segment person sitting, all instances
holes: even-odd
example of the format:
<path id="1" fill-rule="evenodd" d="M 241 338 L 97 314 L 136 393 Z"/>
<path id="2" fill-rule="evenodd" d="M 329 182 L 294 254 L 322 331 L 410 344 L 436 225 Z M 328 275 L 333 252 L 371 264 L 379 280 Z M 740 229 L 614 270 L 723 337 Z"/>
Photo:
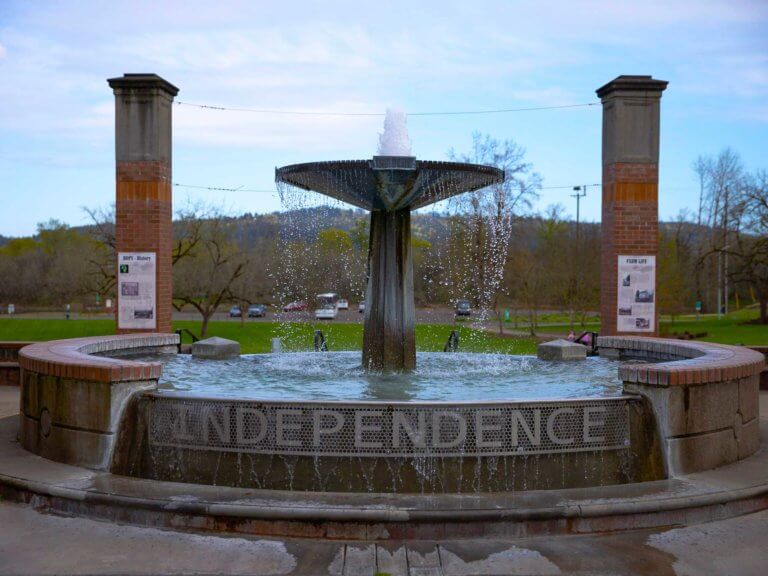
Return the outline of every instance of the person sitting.
<path id="1" fill-rule="evenodd" d="M 592 345 L 592 333 L 590 332 L 584 332 L 574 341 L 577 343 L 579 343 L 589 347 Z"/>

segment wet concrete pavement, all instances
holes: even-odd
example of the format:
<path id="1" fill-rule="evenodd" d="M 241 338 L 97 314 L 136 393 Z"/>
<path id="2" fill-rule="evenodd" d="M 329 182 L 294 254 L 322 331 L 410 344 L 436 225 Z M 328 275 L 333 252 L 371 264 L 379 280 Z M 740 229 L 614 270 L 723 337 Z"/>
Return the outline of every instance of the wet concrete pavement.
<path id="1" fill-rule="evenodd" d="M 468 540 L 433 542 L 388 542 L 384 544 L 347 543 L 330 541 L 209 536 L 119 525 L 80 518 L 67 518 L 41 514 L 24 505 L 1 503 L 0 508 L 0 574 L 171 574 L 358 575 L 452 576 L 467 575 L 546 574 L 620 575 L 765 575 L 768 564 L 768 511 L 724 521 L 682 528 L 592 536 L 567 536 L 510 540 Z"/>
<path id="2" fill-rule="evenodd" d="M 343 575 L 440 576 L 529 574 L 632 575 L 763 575 L 768 573 L 768 510 L 717 522 L 665 529 L 641 530 L 609 534 L 496 540 L 490 539 L 375 543 L 208 535 L 176 532 L 39 513 L 31 506 L 0 501 L 0 574 L 184 574 Z M 13 414 L 18 410 L 18 389 L 0 387 L 0 417 Z M 761 414 L 768 415 L 768 394 L 761 394 Z"/>

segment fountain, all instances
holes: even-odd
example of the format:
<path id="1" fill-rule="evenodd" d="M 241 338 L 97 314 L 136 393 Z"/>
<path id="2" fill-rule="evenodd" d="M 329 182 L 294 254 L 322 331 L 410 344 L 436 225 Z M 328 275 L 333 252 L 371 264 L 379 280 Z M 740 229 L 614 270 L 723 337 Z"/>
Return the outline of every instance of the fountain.
<path id="1" fill-rule="evenodd" d="M 741 347 L 635 336 L 604 336 L 598 339 L 600 357 L 571 363 L 495 354 L 415 353 L 409 211 L 458 194 L 501 182 L 505 175 L 493 167 L 416 160 L 412 155 L 403 112 L 388 111 L 378 155 L 369 160 L 298 164 L 276 170 L 282 192 L 313 190 L 372 212 L 363 364 L 359 352 L 286 353 L 273 341 L 274 352 L 213 361 L 176 353 L 180 337 L 170 331 L 170 294 L 159 290 L 157 333 L 136 333 L 35 343 L 20 350 L 20 416 L 0 421 L 0 496 L 34 503 L 35 507 L 166 527 L 220 530 L 281 536 L 408 540 L 583 532 L 658 526 L 738 514 L 765 507 L 767 479 L 754 471 L 768 469 L 760 446 L 759 383 L 764 356 Z M 169 83 L 151 75 L 131 75 L 114 81 L 118 87 L 118 197 L 132 222 L 143 225 L 147 204 L 133 199 L 155 189 L 159 239 L 170 237 L 170 125 Z M 626 165 L 615 153 L 654 160 L 658 152 L 637 156 L 638 150 L 658 144 L 658 104 L 647 89 L 660 83 L 644 77 L 619 77 L 605 96 L 604 158 L 617 165 L 605 171 L 604 200 L 612 211 L 639 210 L 631 222 L 654 223 L 647 210 L 613 202 L 619 193 L 655 199 L 655 167 Z M 159 281 L 170 269 L 170 248 L 157 242 Z M 697 474 L 726 465 L 744 466 L 728 476 Z M 649 182 L 613 182 L 640 174 Z M 612 243 L 605 262 L 615 264 Z M 147 136 L 160 127 L 156 144 Z M 154 189 L 143 179 L 157 178 Z"/>
<path id="2" fill-rule="evenodd" d="M 209 360 L 174 354 L 177 335 L 133 335 L 51 343 L 22 350 L 25 374 L 23 446 L 41 455 L 118 474 L 155 480 L 291 491 L 389 493 L 472 493 L 599 486 L 659 479 L 690 464 L 673 456 L 679 430 L 666 422 L 666 406 L 674 401 L 655 389 L 644 389 L 645 382 L 671 381 L 672 375 L 647 376 L 654 368 L 620 367 L 612 359 L 592 358 L 576 364 L 496 354 L 416 353 L 410 217 L 414 209 L 504 181 L 505 173 L 491 166 L 418 160 L 412 155 L 403 112 L 388 110 L 377 156 L 371 159 L 297 164 L 276 169 L 276 179 L 284 198 L 296 192 L 300 200 L 311 190 L 370 211 L 370 240 L 362 364 L 359 352 L 278 353 Z M 601 353 L 613 349 L 619 356 L 647 361 L 715 358 L 722 351 L 603 338 Z M 737 407 L 741 416 L 711 423 L 719 427 L 747 417 L 735 437 L 748 439 L 738 454 L 754 451 L 755 420 L 748 407 Z M 59 358 L 69 358 L 76 367 L 61 367 Z M 50 370 L 62 383 L 51 389 Z M 317 334 L 316 349 L 324 349 L 322 334 Z M 57 358 L 50 366 L 40 358 Z"/>
<path id="3" fill-rule="evenodd" d="M 413 267 L 411 252 L 411 211 L 466 192 L 480 189 L 505 180 L 503 171 L 490 166 L 453 162 L 421 161 L 412 156 L 404 112 L 388 108 L 379 145 L 379 154 L 370 160 L 354 160 L 305 163 L 286 166 L 276 170 L 276 181 L 283 189 L 287 186 L 320 193 L 370 211 L 370 234 L 363 344 L 363 367 L 373 371 L 395 371 L 412 370 L 416 364 L 416 348 L 414 332 Z"/>

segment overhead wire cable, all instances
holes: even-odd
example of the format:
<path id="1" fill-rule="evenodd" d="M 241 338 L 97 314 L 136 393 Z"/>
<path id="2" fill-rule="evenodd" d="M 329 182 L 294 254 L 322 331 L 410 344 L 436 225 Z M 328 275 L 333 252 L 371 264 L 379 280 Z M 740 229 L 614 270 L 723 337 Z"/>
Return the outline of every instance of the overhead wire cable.
<path id="1" fill-rule="evenodd" d="M 268 109 L 264 109 L 234 106 L 224 106 L 195 103 L 184 101 L 176 101 L 174 104 L 218 111 L 231 111 L 279 115 L 314 116 L 359 117 L 383 117 L 386 113 L 362 112 L 345 112 L 311 111 Z M 480 110 L 446 111 L 427 111 L 407 113 L 407 116 L 442 116 L 495 114 L 562 109 L 570 109 L 575 108 L 597 106 L 599 102 L 562 105 Z"/>
<path id="2" fill-rule="evenodd" d="M 214 191 L 237 192 L 268 193 L 278 193 L 277 190 L 256 189 L 246 188 L 243 186 L 235 187 L 213 186 L 193 185 L 174 182 L 173 186 L 177 187 L 195 189 Z M 544 186 L 538 189 L 543 190 L 573 189 L 573 184 L 568 186 Z M 586 184 L 586 186 L 593 187 L 598 187 L 602 185 L 598 183 Z"/>

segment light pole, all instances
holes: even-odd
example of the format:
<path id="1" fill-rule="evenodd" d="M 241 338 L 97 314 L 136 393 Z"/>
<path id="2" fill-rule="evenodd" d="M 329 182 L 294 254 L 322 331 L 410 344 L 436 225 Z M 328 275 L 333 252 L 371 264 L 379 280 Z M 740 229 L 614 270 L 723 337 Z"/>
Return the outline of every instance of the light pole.
<path id="1" fill-rule="evenodd" d="M 576 235 L 577 247 L 578 247 L 580 224 L 580 202 L 581 198 L 585 197 L 587 192 L 587 184 L 582 186 L 574 186 L 573 189 L 576 193 L 570 196 L 576 198 L 577 205 L 576 216 Z"/>
<path id="2" fill-rule="evenodd" d="M 574 296 L 578 294 L 582 273 L 580 263 L 580 199 L 586 196 L 586 191 L 587 185 L 581 186 L 574 186 L 572 190 L 576 193 L 571 196 L 576 198 L 577 205 L 576 216 L 576 228 L 575 251 L 575 257 L 572 266 L 576 266 L 572 276 L 572 288 Z M 574 309 L 572 305 L 571 310 L 571 329 L 573 329 L 573 316 Z"/>
<path id="3" fill-rule="evenodd" d="M 724 237 L 723 241 L 725 254 L 724 255 L 724 312 L 727 316 L 729 307 L 729 280 L 728 276 L 729 272 L 728 267 L 728 260 L 729 224 L 728 220 L 729 198 L 729 187 L 726 185 L 725 190 L 724 215 L 723 219 Z"/>

